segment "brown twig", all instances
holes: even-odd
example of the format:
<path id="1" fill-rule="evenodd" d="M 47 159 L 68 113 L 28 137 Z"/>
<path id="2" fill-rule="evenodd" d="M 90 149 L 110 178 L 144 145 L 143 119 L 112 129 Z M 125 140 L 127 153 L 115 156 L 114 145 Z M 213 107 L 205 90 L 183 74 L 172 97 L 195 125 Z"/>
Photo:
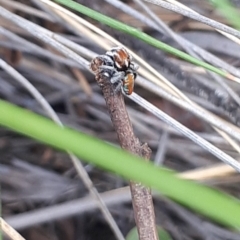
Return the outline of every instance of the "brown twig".
<path id="1" fill-rule="evenodd" d="M 92 69 L 96 73 L 96 80 L 102 90 L 111 119 L 115 130 L 118 136 L 119 142 L 122 148 L 127 151 L 144 158 L 149 159 L 151 155 L 151 150 L 146 143 L 142 144 L 139 139 L 135 137 L 132 126 L 125 105 L 123 94 L 121 92 L 115 93 L 112 83 L 108 80 L 104 79 L 101 75 L 97 73 L 97 66 L 100 65 L 97 58 L 93 60 Z M 130 181 L 130 187 L 132 196 L 132 200 L 136 224 L 140 240 L 157 240 L 158 238 L 155 222 L 155 216 L 151 192 L 151 190 L 140 183 L 137 183 Z"/>

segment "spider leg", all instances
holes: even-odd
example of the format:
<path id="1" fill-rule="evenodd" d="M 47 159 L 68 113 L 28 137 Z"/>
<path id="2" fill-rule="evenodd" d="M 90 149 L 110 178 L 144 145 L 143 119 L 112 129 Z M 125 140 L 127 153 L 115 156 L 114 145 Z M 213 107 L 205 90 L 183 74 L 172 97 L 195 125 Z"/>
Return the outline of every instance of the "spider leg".
<path id="1" fill-rule="evenodd" d="M 114 68 L 110 66 L 102 65 L 103 66 L 99 66 L 98 70 L 98 74 L 100 74 L 105 77 L 106 77 L 110 80 L 112 77 L 116 72 L 115 68 Z"/>
<path id="2" fill-rule="evenodd" d="M 117 72 L 115 73 L 114 74 L 111 78 L 111 80 L 110 78 L 111 83 L 116 84 L 114 83 L 119 83 L 120 82 L 121 84 L 125 76 L 125 72 Z"/>
<path id="3" fill-rule="evenodd" d="M 114 64 L 113 60 L 110 56 L 106 55 L 99 55 L 98 58 L 103 62 L 105 66 L 114 66 Z"/>
<path id="4" fill-rule="evenodd" d="M 110 77 L 110 82 L 114 84 L 115 83 L 123 81 L 123 80 L 125 76 L 125 72 L 119 72 L 114 68 L 110 66 L 102 65 L 103 66 L 99 66 L 99 73 L 100 73 L 106 76 Z"/>
<path id="5" fill-rule="evenodd" d="M 117 71 L 114 67 L 110 66 L 102 65 L 103 66 L 99 66 L 99 73 L 102 73 L 107 72 L 111 78 Z"/>
<path id="6" fill-rule="evenodd" d="M 130 63 L 130 67 L 133 71 L 137 71 L 139 67 L 139 65 L 133 62 Z"/>
<path id="7" fill-rule="evenodd" d="M 118 72 L 115 68 L 111 66 L 102 65 L 100 66 L 99 67 L 99 72 L 98 72 L 103 78 L 107 79 L 113 84 L 114 92 L 117 93 L 119 92 L 122 86 L 125 75 L 125 73 L 124 71 Z"/>
<path id="8" fill-rule="evenodd" d="M 103 65 L 102 65 L 98 67 L 100 68 L 98 69 L 105 71 L 105 70 L 110 71 L 111 71 L 115 72 L 116 70 L 113 66 Z"/>
<path id="9" fill-rule="evenodd" d="M 119 81 L 117 85 L 114 90 L 114 93 L 118 93 L 120 90 L 121 88 L 122 90 L 122 81 Z"/>

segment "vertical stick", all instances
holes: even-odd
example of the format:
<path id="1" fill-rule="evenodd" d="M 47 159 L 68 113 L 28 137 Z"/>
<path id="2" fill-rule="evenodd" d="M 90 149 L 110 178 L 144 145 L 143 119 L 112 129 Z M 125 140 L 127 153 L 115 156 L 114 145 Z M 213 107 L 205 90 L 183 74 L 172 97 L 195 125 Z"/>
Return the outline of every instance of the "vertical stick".
<path id="1" fill-rule="evenodd" d="M 141 144 L 138 138 L 135 137 L 131 123 L 125 106 L 123 94 L 121 92 L 115 93 L 112 84 L 109 80 L 103 79 L 100 74 L 96 74 L 96 79 L 98 83 L 102 90 L 110 116 L 120 144 L 123 149 L 134 154 L 142 157 L 146 159 L 150 159 L 151 151 L 147 144 Z M 155 222 L 155 217 L 152 199 L 151 190 L 145 187 L 140 183 L 130 182 L 130 187 L 132 196 L 132 200 L 136 224 L 140 240 L 158 240 L 158 237 Z"/>

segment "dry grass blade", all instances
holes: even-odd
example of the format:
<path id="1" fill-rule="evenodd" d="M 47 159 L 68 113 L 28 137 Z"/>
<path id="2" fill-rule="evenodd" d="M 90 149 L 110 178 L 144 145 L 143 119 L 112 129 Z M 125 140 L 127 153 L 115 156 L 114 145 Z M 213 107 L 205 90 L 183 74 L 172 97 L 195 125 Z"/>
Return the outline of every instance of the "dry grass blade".
<path id="1" fill-rule="evenodd" d="M 180 37 L 176 34 L 164 23 L 141 1 L 139 0 L 135 0 L 138 4 L 144 8 L 146 12 L 150 15 L 159 27 L 161 28 L 177 42 L 179 43 L 179 45 L 185 49 L 188 53 L 194 57 L 199 59 L 199 57 L 198 48 L 193 44 L 187 45 L 190 43 L 184 39 Z M 240 104 L 240 99 L 235 91 L 225 83 L 223 79 L 215 74 L 214 74 L 209 71 L 207 71 L 209 75 L 223 87 L 236 102 L 239 106 Z M 200 59 L 202 59 L 201 56 Z"/>
<path id="2" fill-rule="evenodd" d="M 52 38 L 52 36 L 51 32 L 28 21 L 14 14 L 13 14 L 2 7 L 0 5 L 0 15 L 8 20 L 13 22 L 17 25 L 23 28 L 31 34 L 45 42 L 64 54 L 65 56 L 69 57 L 74 60 L 82 66 L 88 69 L 88 62 L 84 59 L 58 42 Z"/>
<path id="3" fill-rule="evenodd" d="M 180 177 L 188 179 L 202 181 L 210 179 L 212 179 L 214 175 L 215 178 L 219 177 L 226 176 L 235 172 L 235 169 L 227 165 L 219 164 L 218 165 L 214 165 L 210 167 L 205 167 L 201 169 L 198 169 L 186 171 L 177 175 L 181 176 Z"/>
<path id="4" fill-rule="evenodd" d="M 92 197 L 86 196 L 88 197 L 73 200 L 63 203 L 41 209 L 26 213 L 20 214 L 18 216 L 14 216 L 6 218 L 6 221 L 16 229 L 19 230 L 32 226 L 38 225 L 50 221 L 57 220 L 63 218 L 74 216 L 94 209 L 98 207 L 97 202 Z M 124 188 L 113 190 L 100 194 L 101 199 L 103 199 L 104 203 L 109 206 L 130 201 L 131 197 L 129 187 L 124 187 Z"/>
<path id="5" fill-rule="evenodd" d="M 25 240 L 25 238 L 24 238 L 13 228 L 4 220 L 1 217 L 0 219 L 0 228 L 3 233 L 7 235 L 10 239 L 15 240 Z"/>
<path id="6" fill-rule="evenodd" d="M 179 131 L 194 142 L 201 146 L 203 148 L 211 153 L 227 164 L 234 168 L 236 171 L 240 172 L 240 163 L 225 153 L 208 142 L 178 122 L 177 121 L 166 114 L 136 94 L 134 92 L 129 98 L 139 104 L 147 110 L 165 122 Z"/>
<path id="7" fill-rule="evenodd" d="M 43 49 L 35 44 L 26 40 L 2 27 L 0 27 L 0 34 L 20 44 L 16 46 L 16 49 L 17 51 L 19 46 L 24 47 L 24 50 L 20 49 L 19 50 L 30 52 L 46 57 L 54 61 L 65 64 L 72 67 L 79 67 L 79 65 L 74 61 L 70 59 L 67 59 L 65 58 L 52 53 L 51 52 L 44 49 Z"/>
<path id="8" fill-rule="evenodd" d="M 114 0 L 112 1 L 106 0 L 110 4 L 118 8 L 127 13 L 136 19 L 140 21 L 150 27 L 155 29 L 163 34 L 166 33 L 171 36 L 175 35 L 174 36 L 174 37 L 181 46 L 185 48 L 190 49 L 194 52 L 196 52 L 203 59 L 215 66 L 216 66 L 238 77 L 240 77 L 240 72 L 238 69 L 217 57 L 212 54 L 204 49 L 193 43 L 184 38 L 178 34 L 173 32 L 160 18 L 153 13 L 153 11 L 146 6 L 143 1 L 139 0 L 135 0 L 135 2 L 141 6 L 151 18 L 150 19 L 148 18 L 140 12 L 138 11 L 118 0 Z M 238 83 L 240 81 L 236 79 L 235 79 Z"/>
<path id="9" fill-rule="evenodd" d="M 178 13 L 184 16 L 191 18 L 195 20 L 206 24 L 214 28 L 230 34 L 239 38 L 240 38 L 240 32 L 232 28 L 220 23 L 206 17 L 202 16 L 199 14 L 193 11 L 186 10 L 186 9 L 173 4 L 171 4 L 161 0 L 145 0 L 143 1 L 149 2 L 153 4 L 158 5 L 167 9 Z"/>
<path id="10" fill-rule="evenodd" d="M 148 89 L 153 92 L 156 93 L 161 96 L 179 106 L 189 111 L 217 128 L 220 129 L 236 139 L 240 140 L 240 129 L 236 126 L 226 121 L 198 106 L 197 105 L 190 102 L 187 102 L 182 99 L 177 98 L 176 96 L 169 93 L 163 89 L 159 88 L 156 88 L 155 84 L 150 83 L 144 79 L 140 78 L 142 83 L 146 89 Z"/>
<path id="11" fill-rule="evenodd" d="M 14 9 L 19 10 L 32 15 L 38 17 L 39 17 L 43 19 L 48 20 L 52 22 L 54 22 L 54 18 L 53 18 L 44 12 L 28 6 L 22 3 L 10 0 L 0 0 L 0 3 L 4 6 L 6 6 L 12 9 Z"/>
<path id="12" fill-rule="evenodd" d="M 238 44 L 240 44 L 240 42 L 239 38 L 235 37 L 235 36 L 223 31 L 221 31 L 216 28 L 215 27 L 216 31 L 217 31 L 223 35 L 230 39 Z M 167 0 L 168 2 L 180 7 L 181 8 L 185 9 L 191 12 L 198 14 L 198 13 L 193 10 L 190 8 L 189 8 L 183 4 L 180 3 L 175 0 Z"/>

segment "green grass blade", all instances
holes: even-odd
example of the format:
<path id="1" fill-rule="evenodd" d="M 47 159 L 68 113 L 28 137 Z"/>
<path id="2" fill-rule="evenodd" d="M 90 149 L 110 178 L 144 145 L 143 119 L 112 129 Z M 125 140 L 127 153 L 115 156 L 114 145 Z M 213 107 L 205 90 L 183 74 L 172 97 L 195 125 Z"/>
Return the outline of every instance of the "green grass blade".
<path id="1" fill-rule="evenodd" d="M 157 230 L 159 239 L 162 240 L 172 240 L 172 239 L 168 232 L 166 231 L 162 228 L 158 226 L 157 225 Z M 139 240 L 137 229 L 135 226 L 134 228 L 132 228 L 128 234 L 127 233 L 126 240 Z"/>
<path id="2" fill-rule="evenodd" d="M 0 99 L 0 107 L 1 111 L 0 118 L 0 125 L 8 128 L 59 149 L 65 151 L 70 151 L 80 158 L 106 170 L 117 174 L 125 178 L 141 182 L 148 186 L 152 187 L 168 197 L 200 213 L 221 224 L 234 228 L 240 228 L 240 201 L 228 195 L 216 190 L 204 186 L 191 181 L 181 179 L 175 176 L 174 172 L 164 168 L 159 168 L 150 163 L 143 161 L 139 158 L 94 138 L 68 128 L 62 128 L 48 119 L 26 110 L 20 108 Z"/>
<path id="3" fill-rule="evenodd" d="M 1 189 L 1 183 L 0 185 L 0 219 L 2 216 L 2 204 Z M 1 223 L 1 218 L 0 221 L 0 240 L 2 240 L 3 239 L 3 235 Z"/>
<path id="4" fill-rule="evenodd" d="M 240 29 L 240 16 L 239 11 L 236 10 L 230 2 L 229 0 L 209 0 L 209 2 L 213 4 L 222 15 L 226 17 L 229 21 L 235 28 Z"/>
<path id="5" fill-rule="evenodd" d="M 120 31 L 124 32 L 137 38 L 149 44 L 166 52 L 170 53 L 183 59 L 194 64 L 202 67 L 218 74 L 222 76 L 226 77 L 226 72 L 223 71 L 209 64 L 199 60 L 185 53 L 166 44 L 146 34 L 135 28 L 129 26 L 119 21 L 113 19 L 93 10 L 71 0 L 53 0 L 64 5 L 83 14 L 100 22 Z"/>

